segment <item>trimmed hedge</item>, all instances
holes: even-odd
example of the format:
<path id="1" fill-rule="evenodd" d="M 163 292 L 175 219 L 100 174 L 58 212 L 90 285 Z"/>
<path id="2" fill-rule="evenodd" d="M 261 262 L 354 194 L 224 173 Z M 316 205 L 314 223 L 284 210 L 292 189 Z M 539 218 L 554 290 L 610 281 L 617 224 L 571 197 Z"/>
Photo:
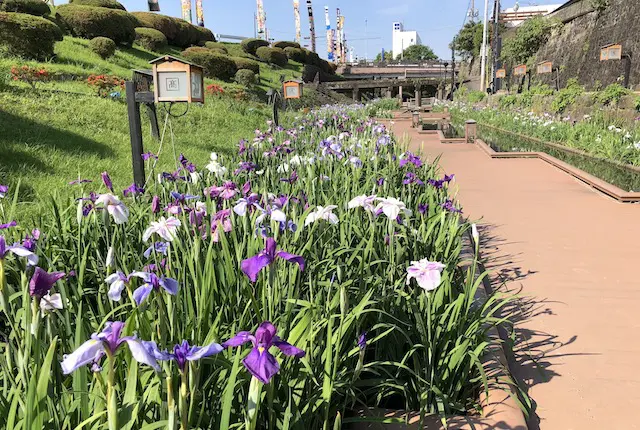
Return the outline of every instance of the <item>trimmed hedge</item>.
<path id="1" fill-rule="evenodd" d="M 263 61 L 283 67 L 287 65 L 288 59 L 283 50 L 279 48 L 272 48 L 263 46 L 257 49 L 256 54 Z"/>
<path id="2" fill-rule="evenodd" d="M 293 47 L 287 47 L 283 49 L 285 53 L 289 59 L 298 62 L 302 63 L 306 63 L 308 58 L 306 51 L 302 49 Z"/>
<path id="3" fill-rule="evenodd" d="M 215 49 L 223 51 L 223 52 L 228 54 L 228 50 L 226 46 L 224 44 L 217 42 L 212 41 L 208 41 L 206 42 L 205 42 L 204 46 L 209 49 Z"/>
<path id="4" fill-rule="evenodd" d="M 215 41 L 213 33 L 208 29 L 193 25 L 184 20 L 163 15 L 147 12 L 133 12 L 132 14 L 138 21 L 138 27 L 154 28 L 164 34 L 169 44 L 175 46 L 182 48 L 187 48 L 193 45 L 203 45 L 208 41 Z"/>
<path id="5" fill-rule="evenodd" d="M 218 54 L 209 49 L 202 47 L 190 47 L 182 52 L 182 56 L 188 60 L 198 65 L 202 66 L 205 70 L 205 76 L 223 80 L 231 80 L 235 75 L 237 71 L 237 68 L 234 61 L 228 56 Z"/>
<path id="6" fill-rule="evenodd" d="M 70 4 L 96 7 L 100 7 L 112 9 L 116 9 L 126 11 L 126 8 L 120 3 L 115 0 L 69 0 Z"/>
<path id="7" fill-rule="evenodd" d="M 167 46 L 168 42 L 166 36 L 161 32 L 157 30 L 152 28 L 139 27 L 135 29 L 135 43 L 144 48 L 151 51 L 157 51 Z"/>
<path id="8" fill-rule="evenodd" d="M 92 51 L 98 55 L 103 59 L 113 56 L 116 50 L 116 45 L 114 41 L 108 38 L 104 37 L 95 37 L 89 42 L 89 46 Z"/>
<path id="9" fill-rule="evenodd" d="M 27 14 L 0 12 L 0 52 L 5 52 L 11 55 L 19 56 L 24 58 L 42 60 L 50 58 L 54 56 L 54 46 L 56 41 L 61 41 L 63 38 L 62 32 L 59 27 L 47 19 Z"/>
<path id="10" fill-rule="evenodd" d="M 132 15 L 125 11 L 100 7 L 85 6 L 70 4 L 66 4 L 57 7 L 57 14 L 64 25 L 72 36 L 90 39 L 100 36 L 110 38 L 117 44 L 131 45 L 135 39 L 135 24 L 136 20 Z"/>
<path id="11" fill-rule="evenodd" d="M 256 80 L 256 75 L 253 71 L 246 69 L 241 69 L 236 72 L 235 79 L 237 83 L 247 87 L 250 87 L 255 84 Z"/>
<path id="12" fill-rule="evenodd" d="M 260 74 L 260 66 L 258 62 L 253 60 L 241 57 L 230 57 L 235 63 L 238 70 L 244 69 L 249 70 L 256 74 Z"/>
<path id="13" fill-rule="evenodd" d="M 249 54 L 253 55 L 257 55 L 257 50 L 261 47 L 266 47 L 270 45 L 266 40 L 252 38 L 248 38 L 241 41 L 241 46 L 244 51 Z"/>
<path id="14" fill-rule="evenodd" d="M 288 47 L 296 48 L 300 49 L 301 47 L 299 43 L 288 41 L 277 41 L 272 44 L 272 47 L 277 48 L 285 49 Z"/>
<path id="15" fill-rule="evenodd" d="M 0 11 L 9 12 L 15 12 L 38 16 L 42 16 L 49 15 L 51 11 L 49 5 L 42 0 L 0 0 Z"/>

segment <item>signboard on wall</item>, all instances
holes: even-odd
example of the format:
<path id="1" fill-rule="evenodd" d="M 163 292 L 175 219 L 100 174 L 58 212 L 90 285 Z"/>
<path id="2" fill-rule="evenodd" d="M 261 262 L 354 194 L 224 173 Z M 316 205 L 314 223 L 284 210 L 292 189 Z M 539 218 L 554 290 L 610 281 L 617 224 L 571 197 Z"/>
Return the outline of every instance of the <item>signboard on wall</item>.
<path id="1" fill-rule="evenodd" d="M 514 75 L 517 76 L 522 76 L 526 75 L 527 71 L 527 66 L 525 65 L 519 65 L 514 68 Z"/>
<path id="2" fill-rule="evenodd" d="M 613 45 L 608 45 L 602 48 L 600 54 L 600 61 L 616 60 L 620 60 L 622 57 L 622 46 L 619 44 L 611 44 Z"/>
<path id="3" fill-rule="evenodd" d="M 552 72 L 553 70 L 553 63 L 549 61 L 537 64 L 537 74 L 547 74 Z"/>
<path id="4" fill-rule="evenodd" d="M 506 76 L 506 70 L 504 69 L 498 69 L 496 72 L 496 78 L 505 78 Z"/>

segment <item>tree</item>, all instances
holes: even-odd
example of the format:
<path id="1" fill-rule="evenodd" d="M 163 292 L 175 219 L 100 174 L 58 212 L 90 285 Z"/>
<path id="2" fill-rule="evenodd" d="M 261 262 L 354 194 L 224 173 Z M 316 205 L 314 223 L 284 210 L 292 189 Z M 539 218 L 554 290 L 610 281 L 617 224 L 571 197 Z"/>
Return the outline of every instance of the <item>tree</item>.
<path id="1" fill-rule="evenodd" d="M 480 54 L 483 36 L 483 24 L 479 22 L 467 22 L 464 26 L 454 38 L 452 42 L 452 46 L 459 55 L 465 59 L 477 58 Z"/>
<path id="2" fill-rule="evenodd" d="M 397 58 L 398 59 L 402 58 L 406 60 L 422 61 L 429 60 L 435 60 L 439 58 L 437 56 L 429 46 L 423 45 L 412 45 L 405 49 L 402 55 L 398 55 Z"/>
<path id="3" fill-rule="evenodd" d="M 560 24 L 556 21 L 542 17 L 535 17 L 527 20 L 517 27 L 514 35 L 504 40 L 501 56 L 506 63 L 512 66 L 519 64 L 527 63 L 537 52 L 549 38 L 552 30 Z"/>
<path id="4" fill-rule="evenodd" d="M 384 54 L 384 61 L 382 58 L 382 53 L 378 53 L 374 61 L 377 62 L 383 62 L 381 61 L 389 62 L 393 60 L 393 57 L 391 52 L 389 51 L 385 51 Z"/>

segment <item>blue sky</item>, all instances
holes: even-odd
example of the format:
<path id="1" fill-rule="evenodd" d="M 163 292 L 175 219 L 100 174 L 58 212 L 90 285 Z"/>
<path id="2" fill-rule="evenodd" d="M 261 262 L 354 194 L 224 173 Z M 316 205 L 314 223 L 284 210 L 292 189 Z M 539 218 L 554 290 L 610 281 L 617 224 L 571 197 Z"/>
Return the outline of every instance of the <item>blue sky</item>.
<path id="1" fill-rule="evenodd" d="M 317 36 L 322 38 L 317 40 L 317 50 L 320 55 L 326 57 L 324 6 L 329 6 L 332 24 L 335 29 L 336 8 L 340 8 L 345 18 L 345 29 L 348 45 L 354 47 L 356 55 L 363 57 L 367 54 L 371 59 L 383 48 L 390 51 L 392 23 L 397 20 L 403 22 L 405 29 L 418 31 L 423 43 L 432 47 L 441 58 L 450 58 L 449 43 L 461 26 L 470 2 L 469 0 L 313 0 Z M 256 0 L 203 0 L 205 13 L 205 25 L 215 33 L 243 36 L 253 36 L 254 32 L 253 20 L 256 7 Z M 295 32 L 292 0 L 263 0 L 267 19 L 267 27 L 275 40 L 293 40 Z M 180 0 L 159 0 L 162 14 L 180 16 Z M 148 3 L 144 0 L 120 0 L 129 11 L 146 10 Z M 308 35 L 308 21 L 306 11 L 306 0 L 300 0 L 302 29 L 303 37 Z M 562 3 L 563 0 L 542 0 L 534 1 L 521 0 L 520 5 Z M 474 0 L 481 19 L 483 13 L 484 1 Z M 502 0 L 502 9 L 513 6 L 516 0 Z M 191 1 L 195 8 L 195 0 Z"/>

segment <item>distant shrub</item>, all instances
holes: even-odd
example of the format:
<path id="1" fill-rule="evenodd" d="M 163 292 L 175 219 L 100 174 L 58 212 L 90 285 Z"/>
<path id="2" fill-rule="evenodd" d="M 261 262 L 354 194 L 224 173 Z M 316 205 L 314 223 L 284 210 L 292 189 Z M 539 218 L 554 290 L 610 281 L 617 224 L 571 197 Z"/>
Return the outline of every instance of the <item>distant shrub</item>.
<path id="1" fill-rule="evenodd" d="M 573 78 L 568 80 L 566 87 L 561 90 L 557 92 L 552 103 L 551 108 L 555 113 L 561 113 L 565 111 L 567 107 L 573 105 L 576 101 L 584 92 L 584 88 L 579 84 L 577 79 Z"/>
<path id="2" fill-rule="evenodd" d="M 234 62 L 235 62 L 237 69 L 244 69 L 252 71 L 255 74 L 259 74 L 260 70 L 259 63 L 253 60 L 241 57 L 231 57 Z"/>
<path id="3" fill-rule="evenodd" d="M 624 96 L 631 94 L 631 91 L 618 83 L 614 83 L 607 86 L 604 90 L 596 92 L 594 96 L 594 101 L 602 103 L 604 105 L 617 105 Z"/>
<path id="4" fill-rule="evenodd" d="M 100 7 L 112 9 L 117 9 L 121 10 L 126 11 L 126 8 L 120 3 L 114 0 L 70 0 L 69 3 L 76 5 L 82 5 L 87 6 Z"/>
<path id="5" fill-rule="evenodd" d="M 244 86 L 249 87 L 255 84 L 256 80 L 256 75 L 253 71 L 245 69 L 241 69 L 236 72 L 235 81 L 239 84 Z"/>
<path id="6" fill-rule="evenodd" d="M 135 28 L 136 19 L 129 13 L 121 10 L 71 4 L 66 4 L 58 7 L 56 11 L 64 25 L 73 36 L 90 39 L 100 36 L 110 38 L 117 44 L 131 45 L 135 39 Z"/>
<path id="7" fill-rule="evenodd" d="M 210 78 L 214 78 L 224 80 L 231 80 L 235 75 L 237 71 L 237 68 L 234 61 L 230 57 L 218 54 L 204 47 L 191 47 L 182 52 L 182 55 L 188 60 L 203 67 L 205 70 L 205 75 Z"/>
<path id="8" fill-rule="evenodd" d="M 29 59 L 35 59 L 42 60 L 50 58 L 54 56 L 54 43 L 63 39 L 62 32 L 58 26 L 46 19 L 28 14 L 0 12 L 0 53 L 5 53 Z"/>
<path id="9" fill-rule="evenodd" d="M 38 67 L 32 67 L 25 65 L 21 66 L 13 66 L 10 71 L 11 75 L 11 79 L 24 82 L 28 84 L 35 90 L 37 82 L 47 82 L 51 77 L 49 73 L 46 69 Z"/>
<path id="10" fill-rule="evenodd" d="M 302 63 L 306 63 L 307 59 L 307 54 L 305 50 L 299 48 L 291 47 L 285 47 L 284 50 L 285 53 L 289 59 L 298 62 Z"/>
<path id="11" fill-rule="evenodd" d="M 42 16 L 49 15 L 51 11 L 49 5 L 42 0 L 5 0 L 0 2 L 0 11 L 7 12 L 14 12 L 23 13 L 36 16 Z"/>
<path id="12" fill-rule="evenodd" d="M 284 49 L 288 47 L 296 48 L 300 49 L 301 47 L 299 43 L 288 41 L 277 41 L 272 44 L 273 47 L 276 48 Z"/>
<path id="13" fill-rule="evenodd" d="M 103 59 L 109 58 L 114 55 L 116 49 L 116 45 L 114 41 L 108 38 L 104 37 L 94 37 L 89 43 L 89 48 Z"/>
<path id="14" fill-rule="evenodd" d="M 162 49 L 167 46 L 168 42 L 166 36 L 161 32 L 157 30 L 152 28 L 139 27 L 135 29 L 135 43 L 142 47 L 151 51 L 157 51 Z"/>
<path id="15" fill-rule="evenodd" d="M 241 41 L 241 46 L 243 50 L 247 53 L 252 55 L 256 55 L 257 50 L 261 47 L 266 47 L 270 45 L 266 40 L 252 38 L 248 38 Z"/>
<path id="16" fill-rule="evenodd" d="M 117 88 L 123 89 L 125 84 L 124 80 L 116 76 L 110 75 L 95 75 L 91 74 L 87 79 L 87 84 L 91 87 L 96 90 L 97 94 L 102 97 L 107 97 Z"/>
<path id="17" fill-rule="evenodd" d="M 204 43 L 205 48 L 223 51 L 224 53 L 228 53 L 228 51 L 227 47 L 223 44 L 218 42 L 208 41 Z"/>
<path id="18" fill-rule="evenodd" d="M 133 12 L 132 14 L 137 20 L 137 26 L 156 29 L 165 35 L 169 45 L 185 48 L 195 45 L 203 45 L 209 41 L 215 41 L 213 34 L 209 29 L 204 28 L 193 25 L 181 19 L 153 13 L 149 12 Z"/>
<path id="19" fill-rule="evenodd" d="M 263 61 L 283 67 L 288 63 L 288 59 L 283 50 L 279 48 L 272 48 L 263 46 L 257 49 L 256 54 Z"/>
<path id="20" fill-rule="evenodd" d="M 486 96 L 486 93 L 482 91 L 472 90 L 467 95 L 467 101 L 471 103 L 476 103 L 480 102 L 484 100 Z"/>

